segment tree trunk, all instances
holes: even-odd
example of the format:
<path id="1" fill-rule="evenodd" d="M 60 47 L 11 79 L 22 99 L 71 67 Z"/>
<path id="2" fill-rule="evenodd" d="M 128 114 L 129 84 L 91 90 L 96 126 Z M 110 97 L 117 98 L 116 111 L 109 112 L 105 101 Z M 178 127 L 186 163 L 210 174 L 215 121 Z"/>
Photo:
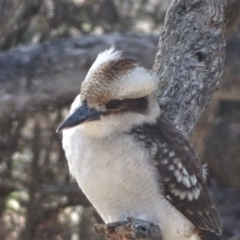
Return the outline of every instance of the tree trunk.
<path id="1" fill-rule="evenodd" d="M 173 1 L 173 2 L 168 11 L 165 19 L 164 28 L 159 40 L 158 49 L 153 69 L 158 74 L 159 80 L 159 97 L 160 105 L 168 119 L 184 134 L 188 137 L 197 121 L 210 100 L 212 95 L 216 89 L 223 71 L 225 51 L 224 30 L 224 24 L 223 17 L 225 1 L 217 1 L 213 0 Z"/>

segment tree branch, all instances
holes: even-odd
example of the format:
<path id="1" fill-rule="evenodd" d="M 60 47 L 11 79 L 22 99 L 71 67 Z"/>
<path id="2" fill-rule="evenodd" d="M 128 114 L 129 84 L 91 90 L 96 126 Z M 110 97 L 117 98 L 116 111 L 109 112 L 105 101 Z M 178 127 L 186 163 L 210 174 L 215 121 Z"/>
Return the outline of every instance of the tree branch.
<path id="1" fill-rule="evenodd" d="M 135 59 L 139 59 L 141 64 L 146 67 L 151 68 L 154 58 L 158 37 L 156 36 L 140 36 L 132 34 L 127 35 L 115 33 L 116 34 L 110 34 L 98 36 L 90 36 L 44 43 L 39 45 L 34 45 L 15 48 L 0 54 L 0 103 L 1 107 L 0 112 L 0 120 L 14 118 L 30 112 L 56 110 L 64 107 L 71 103 L 73 99 L 79 92 L 81 82 L 83 81 L 88 70 L 96 58 L 97 54 L 113 45 L 127 53 L 125 56 Z M 129 48 L 129 46 L 134 46 L 134 48 Z"/>
<path id="2" fill-rule="evenodd" d="M 135 240 L 133 239 L 142 240 L 162 240 L 161 234 L 160 230 L 158 226 L 148 222 L 138 219 L 133 218 L 129 218 L 128 220 L 120 222 L 116 222 L 105 225 L 106 224 L 95 224 L 93 228 L 98 233 L 104 236 L 105 236 L 106 240 Z"/>

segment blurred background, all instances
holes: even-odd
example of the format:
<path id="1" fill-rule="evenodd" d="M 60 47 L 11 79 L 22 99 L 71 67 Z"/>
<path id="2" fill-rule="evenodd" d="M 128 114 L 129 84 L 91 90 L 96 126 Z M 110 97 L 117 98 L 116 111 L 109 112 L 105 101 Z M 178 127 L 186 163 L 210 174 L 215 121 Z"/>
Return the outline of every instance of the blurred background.
<path id="1" fill-rule="evenodd" d="M 98 53 L 114 44 L 118 48 L 123 50 L 125 55 L 141 62 L 146 67 L 151 68 L 154 60 L 159 35 L 170 0 L 20 0 L 0 0 L 0 150 L 0 240 L 7 240 L 88 240 L 98 240 L 103 239 L 91 231 L 93 224 L 101 220 L 69 174 L 67 163 L 61 145 L 61 134 L 56 134 L 55 130 L 66 114 L 70 105 L 80 88 L 80 84 Z M 209 164 L 209 178 L 208 183 L 211 194 L 219 210 L 222 219 L 225 239 L 240 240 L 240 23 L 239 0 L 229 0 L 227 9 L 226 50 L 226 64 L 218 92 L 214 94 L 210 105 L 206 110 L 192 134 L 192 140 L 202 162 Z"/>

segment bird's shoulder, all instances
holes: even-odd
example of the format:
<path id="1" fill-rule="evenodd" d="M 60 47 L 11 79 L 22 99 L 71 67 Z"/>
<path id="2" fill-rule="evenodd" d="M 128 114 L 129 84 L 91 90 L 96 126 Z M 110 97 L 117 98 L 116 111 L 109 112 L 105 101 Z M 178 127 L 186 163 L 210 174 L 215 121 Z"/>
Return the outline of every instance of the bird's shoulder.
<path id="1" fill-rule="evenodd" d="M 205 174 L 201 164 L 191 144 L 163 115 L 158 120 L 156 124 L 146 124 L 133 128 L 131 132 L 137 140 L 138 140 L 151 152 L 153 164 L 159 173 L 159 178 L 164 188 L 164 193 L 167 200 L 175 207 L 201 231 L 212 233 L 216 235 L 221 235 L 221 225 L 218 214 L 213 203 L 212 203 L 205 184 Z"/>

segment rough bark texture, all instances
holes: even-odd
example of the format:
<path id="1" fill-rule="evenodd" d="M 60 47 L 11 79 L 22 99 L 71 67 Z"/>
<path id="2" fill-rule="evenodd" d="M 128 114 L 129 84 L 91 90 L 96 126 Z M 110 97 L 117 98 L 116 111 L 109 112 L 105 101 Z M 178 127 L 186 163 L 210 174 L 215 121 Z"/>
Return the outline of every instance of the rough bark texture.
<path id="1" fill-rule="evenodd" d="M 209 102 L 213 93 L 216 89 L 222 73 L 224 64 L 225 46 L 224 35 L 224 24 L 223 15 L 225 2 L 212 0 L 195 0 L 193 1 L 173 1 L 166 16 L 165 21 L 164 28 L 159 40 L 158 50 L 153 70 L 158 73 L 159 79 L 159 89 L 160 103 L 168 119 L 183 133 L 188 137 L 206 106 Z"/>
<path id="2" fill-rule="evenodd" d="M 162 240 L 160 230 L 158 226 L 148 222 L 137 219 L 131 218 L 128 219 L 128 220 L 120 222 L 116 222 L 105 225 L 106 224 L 95 224 L 93 228 L 98 233 L 105 236 L 106 240 L 135 240 L 133 239 L 142 240 Z"/>

